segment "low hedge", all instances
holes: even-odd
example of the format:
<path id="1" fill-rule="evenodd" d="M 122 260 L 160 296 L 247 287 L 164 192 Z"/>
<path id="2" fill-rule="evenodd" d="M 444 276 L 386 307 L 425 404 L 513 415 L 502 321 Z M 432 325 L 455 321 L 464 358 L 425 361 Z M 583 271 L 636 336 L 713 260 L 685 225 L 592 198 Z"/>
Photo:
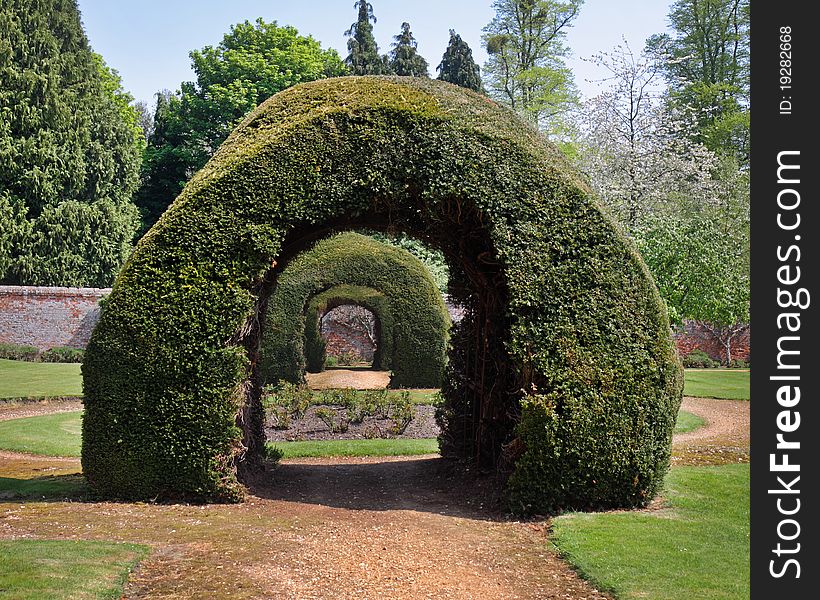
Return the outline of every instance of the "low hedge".
<path id="1" fill-rule="evenodd" d="M 408 251 L 379 242 L 367 236 L 349 231 L 321 241 L 294 259 L 280 274 L 268 304 L 262 348 L 260 372 L 264 383 L 275 383 L 280 380 L 296 383 L 302 381 L 305 368 L 306 326 L 310 328 L 308 349 L 314 368 L 319 363 L 318 316 L 329 304 L 359 303 L 370 309 L 379 319 L 382 337 L 377 362 L 392 371 L 391 387 L 437 387 L 441 386 L 446 358 L 447 333 L 450 323 L 448 313 L 435 283 L 423 264 Z M 372 295 L 372 290 L 377 291 L 381 296 Z"/>
<path id="2" fill-rule="evenodd" d="M 120 272 L 87 349 L 83 365 L 85 404 L 82 458 L 84 474 L 97 493 L 111 497 L 239 499 L 243 490 L 236 481 L 262 462 L 264 455 L 259 343 L 265 306 L 283 268 L 318 238 L 341 229 L 401 230 L 442 250 L 450 268 L 449 295 L 465 308 L 465 316 L 453 333 L 440 414 L 442 453 L 501 470 L 506 479 L 506 499 L 511 510 L 542 514 L 566 508 L 634 506 L 646 504 L 656 492 L 669 465 L 672 432 L 681 397 L 682 377 L 663 304 L 635 247 L 602 210 L 590 190 L 546 138 L 507 109 L 480 95 L 447 83 L 419 78 L 343 77 L 299 85 L 274 95 L 246 118 L 140 242 Z"/>

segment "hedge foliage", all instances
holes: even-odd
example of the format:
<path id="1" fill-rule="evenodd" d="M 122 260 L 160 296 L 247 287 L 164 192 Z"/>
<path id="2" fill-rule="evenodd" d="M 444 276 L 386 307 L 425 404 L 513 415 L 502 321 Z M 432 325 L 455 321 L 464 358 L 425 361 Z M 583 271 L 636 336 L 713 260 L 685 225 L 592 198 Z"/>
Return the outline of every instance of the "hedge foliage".
<path id="1" fill-rule="evenodd" d="M 322 344 L 316 339 L 320 309 L 347 304 L 362 304 L 378 317 L 381 331 L 378 361 L 381 367 L 392 370 L 391 387 L 440 387 L 444 371 L 449 316 L 436 284 L 422 263 L 406 250 L 388 245 L 354 232 L 346 232 L 321 241 L 295 258 L 279 275 L 276 286 L 269 300 L 261 356 L 261 372 L 263 383 L 275 383 L 281 379 L 294 383 L 302 382 L 305 369 L 306 336 L 310 341 L 307 345 L 314 370 Z M 378 301 L 369 289 L 382 293 L 383 300 Z M 343 295 L 327 294 L 333 287 Z M 306 307 L 311 308 L 309 317 L 306 321 Z M 315 296 L 320 296 L 316 304 L 311 302 Z M 306 323 L 311 331 L 306 335 Z"/>
<path id="2" fill-rule="evenodd" d="M 344 284 L 333 287 L 313 297 L 308 306 L 305 322 L 304 338 L 305 342 L 305 367 L 308 372 L 320 372 L 324 370 L 327 356 L 326 351 L 326 344 L 321 334 L 321 318 L 328 312 L 339 306 L 351 304 L 363 307 L 371 312 L 376 319 L 375 336 L 377 341 L 371 368 L 379 370 L 389 370 L 391 363 L 391 353 L 383 353 L 384 348 L 394 348 L 392 328 L 393 319 L 384 294 L 372 288 Z M 443 371 L 443 365 L 439 373 L 439 386 Z"/>
<path id="3" fill-rule="evenodd" d="M 507 474 L 507 499 L 513 511 L 542 513 L 570 507 L 636 506 L 650 501 L 668 467 L 673 425 L 681 398 L 682 378 L 663 305 L 638 253 L 551 144 L 512 113 L 480 95 L 446 83 L 415 78 L 342 77 L 297 86 L 269 98 L 238 127 L 139 244 L 118 277 L 87 350 L 84 365 L 85 410 L 82 461 L 87 480 L 101 494 L 122 497 L 197 497 L 235 500 L 240 494 L 236 476 L 262 459 L 264 438 L 258 367 L 261 317 L 277 276 L 290 260 L 328 230 L 363 228 L 404 231 L 441 249 L 450 263 L 450 295 L 466 307 L 466 315 L 452 334 L 442 412 L 442 453 L 493 462 Z"/>

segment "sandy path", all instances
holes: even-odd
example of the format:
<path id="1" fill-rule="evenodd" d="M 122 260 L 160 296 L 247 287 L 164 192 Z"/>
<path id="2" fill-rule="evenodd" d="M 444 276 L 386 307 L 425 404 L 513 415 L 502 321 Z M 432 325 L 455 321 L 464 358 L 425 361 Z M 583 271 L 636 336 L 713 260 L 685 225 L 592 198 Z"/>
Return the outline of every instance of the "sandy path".
<path id="1" fill-rule="evenodd" d="M 672 464 L 692 464 L 696 465 L 719 464 L 730 462 L 748 462 L 750 454 L 750 401 L 705 399 L 699 398 L 685 397 L 681 406 L 682 410 L 698 415 L 706 421 L 705 425 L 691 432 L 674 435 Z"/>
<path id="2" fill-rule="evenodd" d="M 376 371 L 364 369 L 352 369 L 334 368 L 318 373 L 306 373 L 306 380 L 309 387 L 316 390 L 320 389 L 339 388 L 372 389 L 380 389 L 388 386 L 390 379 L 389 371 Z"/>

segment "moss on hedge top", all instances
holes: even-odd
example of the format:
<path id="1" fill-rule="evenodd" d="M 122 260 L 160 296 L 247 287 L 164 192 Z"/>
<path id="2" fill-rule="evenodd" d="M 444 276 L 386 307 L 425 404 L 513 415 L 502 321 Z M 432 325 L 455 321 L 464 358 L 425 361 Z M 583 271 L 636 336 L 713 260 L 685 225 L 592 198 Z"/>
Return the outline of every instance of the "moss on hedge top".
<path id="1" fill-rule="evenodd" d="M 346 232 L 321 241 L 295 258 L 281 273 L 269 301 L 262 347 L 261 372 L 263 382 L 275 383 L 282 379 L 294 382 L 302 381 L 305 367 L 306 314 L 314 297 L 323 296 L 322 301 L 327 303 L 329 290 L 343 291 L 337 286 L 346 285 L 351 302 L 364 302 L 377 311 L 381 328 L 382 346 L 379 350 L 380 365 L 392 371 L 391 386 L 432 388 L 441 386 L 446 360 L 447 335 L 450 323 L 446 308 L 434 280 L 421 261 L 405 250 L 379 242 L 368 236 Z M 309 347 L 315 352 L 317 330 L 316 323 L 317 315 L 314 311 L 310 316 L 311 334 Z M 364 290 L 377 290 L 383 297 L 383 303 L 366 303 L 369 296 Z"/>
<path id="2" fill-rule="evenodd" d="M 507 498 L 516 511 L 545 511 L 565 507 L 636 505 L 651 499 L 668 465 L 671 435 L 683 382 L 662 302 L 633 246 L 602 212 L 590 192 L 546 139 L 505 109 L 482 96 L 442 82 L 412 78 L 351 77 L 303 84 L 275 95 L 247 117 L 141 242 L 119 275 L 86 354 L 83 465 L 88 480 L 100 493 L 123 497 L 187 496 L 235 498 L 237 461 L 260 455 L 263 441 L 257 379 L 252 376 L 258 356 L 258 314 L 280 267 L 324 230 L 361 227 L 402 230 L 440 246 L 451 264 L 451 293 L 470 308 L 459 327 L 445 386 L 444 438 L 448 454 L 497 456 L 511 472 Z"/>

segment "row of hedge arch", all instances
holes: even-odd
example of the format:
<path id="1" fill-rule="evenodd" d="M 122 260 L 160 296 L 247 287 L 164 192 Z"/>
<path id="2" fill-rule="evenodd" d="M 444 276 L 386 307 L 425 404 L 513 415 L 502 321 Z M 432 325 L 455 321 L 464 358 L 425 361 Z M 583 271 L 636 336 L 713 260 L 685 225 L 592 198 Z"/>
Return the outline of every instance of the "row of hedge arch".
<path id="1" fill-rule="evenodd" d="M 322 347 L 318 329 L 319 308 L 332 300 L 363 305 L 378 317 L 381 331 L 377 361 L 381 367 L 392 370 L 391 387 L 440 387 L 443 378 L 450 321 L 446 307 L 433 279 L 421 261 L 405 250 L 379 242 L 368 236 L 353 232 L 346 232 L 322 240 L 296 257 L 279 275 L 276 287 L 268 301 L 267 314 L 268 325 L 263 335 L 260 372 L 264 383 L 275 383 L 280 380 L 302 382 L 306 366 L 306 349 L 315 368 Z"/>
<path id="2" fill-rule="evenodd" d="M 322 321 L 327 314 L 336 308 L 347 305 L 359 306 L 370 312 L 374 320 L 374 336 L 376 344 L 372 364 L 373 370 L 389 370 L 391 363 L 391 352 L 388 350 L 393 348 L 392 326 L 392 315 L 383 294 L 376 289 L 358 286 L 338 285 L 315 296 L 311 299 L 306 312 L 304 338 L 306 371 L 313 373 L 322 372 L 326 367 L 327 345 L 322 333 Z M 386 322 L 387 328 L 383 327 L 381 322 Z"/>
<path id="3" fill-rule="evenodd" d="M 654 495 L 669 464 L 672 432 L 681 397 L 682 374 L 670 335 L 668 318 L 649 274 L 632 244 L 603 212 L 588 188 L 543 136 L 488 98 L 442 82 L 412 78 L 350 77 L 303 84 L 273 96 L 244 120 L 140 243 L 120 273 L 87 350 L 83 366 L 85 405 L 82 457 L 84 474 L 98 494 L 123 498 L 241 498 L 237 475 L 246 482 L 264 454 L 259 361 L 267 302 L 287 262 L 328 231 L 363 228 L 404 231 L 442 250 L 451 269 L 449 294 L 466 309 L 464 318 L 454 329 L 443 394 L 441 453 L 502 470 L 509 507 L 517 512 L 645 504 Z"/>

